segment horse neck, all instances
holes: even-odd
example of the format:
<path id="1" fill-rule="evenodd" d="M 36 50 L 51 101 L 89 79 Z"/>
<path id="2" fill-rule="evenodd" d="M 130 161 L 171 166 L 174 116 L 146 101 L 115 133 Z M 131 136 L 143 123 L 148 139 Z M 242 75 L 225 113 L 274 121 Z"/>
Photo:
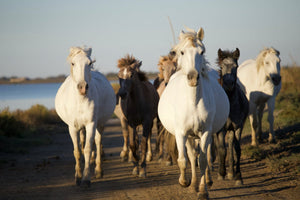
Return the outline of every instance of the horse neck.
<path id="1" fill-rule="evenodd" d="M 130 96 L 132 101 L 137 102 L 139 101 L 141 95 L 140 90 L 142 90 L 141 85 L 142 85 L 142 81 L 138 80 L 134 80 L 132 84 L 133 84 L 131 89 L 129 93 L 129 97 Z"/>

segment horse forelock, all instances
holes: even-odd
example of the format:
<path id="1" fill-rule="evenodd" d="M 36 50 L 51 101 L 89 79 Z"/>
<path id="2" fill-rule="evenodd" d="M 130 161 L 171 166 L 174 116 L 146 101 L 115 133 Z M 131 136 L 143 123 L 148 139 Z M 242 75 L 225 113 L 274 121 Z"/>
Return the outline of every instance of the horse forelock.
<path id="1" fill-rule="evenodd" d="M 87 56 L 90 60 L 91 51 L 93 50 L 91 48 L 83 47 L 71 47 L 70 50 L 70 52 L 67 58 L 67 60 L 70 64 L 71 62 L 73 57 L 79 54 L 83 54 Z M 91 61 L 94 62 L 96 61 Z"/>
<path id="2" fill-rule="evenodd" d="M 187 47 L 188 46 L 195 47 L 199 46 L 205 49 L 204 45 L 197 36 L 197 33 L 194 31 L 190 31 L 188 32 L 182 33 L 179 39 L 179 43 L 173 47 L 173 50 L 176 52 L 180 51 L 182 49 Z"/>
<path id="3" fill-rule="evenodd" d="M 280 54 L 280 52 L 274 48 L 272 47 L 270 48 L 264 48 L 259 54 L 256 59 L 256 63 L 257 71 L 258 71 L 263 67 L 263 63 L 265 58 L 267 54 L 276 54 L 274 55 L 279 56 Z"/>
<path id="4" fill-rule="evenodd" d="M 118 65 L 117 65 L 120 69 L 125 67 L 130 66 L 130 67 L 139 69 L 140 65 L 141 67 L 142 62 L 135 58 L 134 56 L 127 54 L 125 57 L 118 60 Z"/>

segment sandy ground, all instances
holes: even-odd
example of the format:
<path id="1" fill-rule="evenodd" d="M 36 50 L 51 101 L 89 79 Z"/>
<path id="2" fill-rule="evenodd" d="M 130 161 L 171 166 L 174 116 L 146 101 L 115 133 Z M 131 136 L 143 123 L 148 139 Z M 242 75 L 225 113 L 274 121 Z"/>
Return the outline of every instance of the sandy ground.
<path id="1" fill-rule="evenodd" d="M 196 199 L 197 195 L 189 190 L 189 188 L 183 188 L 178 184 L 179 170 L 177 166 L 166 166 L 162 163 L 157 163 L 157 156 L 154 154 L 154 160 L 148 163 L 147 167 L 147 178 L 139 178 L 131 175 L 132 169 L 132 163 L 121 162 L 119 156 L 122 146 L 122 139 L 120 123 L 118 119 L 112 119 L 107 124 L 103 138 L 103 142 L 105 154 L 104 169 L 104 177 L 101 179 L 92 178 L 92 184 L 90 188 L 82 188 L 75 185 L 74 176 L 74 169 L 75 165 L 72 142 L 66 129 L 49 134 L 53 142 L 49 145 L 34 147 L 25 155 L 15 154 L 1 154 L 1 160 L 8 160 L 5 164 L 0 164 L 0 199 L 6 200 L 11 199 L 70 199 L 74 200 L 79 199 L 118 199 L 122 200 L 139 199 L 145 200 L 152 199 Z M 244 182 L 244 186 L 236 187 L 233 181 L 226 180 L 222 181 L 217 181 L 217 163 L 214 164 L 216 170 L 212 173 L 214 184 L 209 190 L 209 195 L 210 199 L 261 199 L 265 200 L 278 199 L 288 199 L 293 200 L 300 199 L 299 177 L 296 177 L 289 172 L 276 174 L 270 173 L 265 165 L 264 161 L 256 162 L 249 160 L 241 160 L 241 170 Z M 153 138 L 153 150 L 155 140 Z"/>

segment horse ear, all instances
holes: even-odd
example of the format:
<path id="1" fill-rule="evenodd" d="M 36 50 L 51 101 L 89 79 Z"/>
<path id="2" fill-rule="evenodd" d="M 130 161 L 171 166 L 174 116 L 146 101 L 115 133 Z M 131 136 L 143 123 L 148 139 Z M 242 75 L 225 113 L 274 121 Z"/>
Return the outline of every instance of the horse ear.
<path id="1" fill-rule="evenodd" d="M 204 31 L 202 27 L 198 30 L 197 34 L 197 38 L 201 41 L 203 40 L 204 36 Z"/>
<path id="2" fill-rule="evenodd" d="M 218 54 L 218 58 L 221 60 L 223 60 L 223 53 L 221 49 L 219 47 Z"/>
<path id="3" fill-rule="evenodd" d="M 85 48 L 84 51 L 87 55 L 89 57 L 90 57 L 92 52 L 92 48 Z"/>
<path id="4" fill-rule="evenodd" d="M 239 59 L 240 53 L 239 49 L 237 47 L 236 49 L 233 53 L 233 58 L 237 60 Z"/>
<path id="5" fill-rule="evenodd" d="M 183 30 L 182 29 L 179 36 L 179 40 L 181 40 L 182 39 L 184 34 L 185 34 Z"/>
<path id="6" fill-rule="evenodd" d="M 140 61 L 137 65 L 138 70 L 141 66 L 142 64 L 142 61 Z"/>

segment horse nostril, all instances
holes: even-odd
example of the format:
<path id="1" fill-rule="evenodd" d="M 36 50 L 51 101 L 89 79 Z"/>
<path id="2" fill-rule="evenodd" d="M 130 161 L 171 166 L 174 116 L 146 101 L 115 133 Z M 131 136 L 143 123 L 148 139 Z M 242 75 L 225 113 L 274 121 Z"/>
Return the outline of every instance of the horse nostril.
<path id="1" fill-rule="evenodd" d="M 80 94 L 86 94 L 88 89 L 88 84 L 85 82 L 81 82 L 77 84 L 77 89 L 79 90 Z"/>
<path id="2" fill-rule="evenodd" d="M 281 76 L 279 75 L 273 75 L 275 76 L 271 76 L 272 82 L 275 84 L 273 85 L 278 85 L 281 81 Z"/>

